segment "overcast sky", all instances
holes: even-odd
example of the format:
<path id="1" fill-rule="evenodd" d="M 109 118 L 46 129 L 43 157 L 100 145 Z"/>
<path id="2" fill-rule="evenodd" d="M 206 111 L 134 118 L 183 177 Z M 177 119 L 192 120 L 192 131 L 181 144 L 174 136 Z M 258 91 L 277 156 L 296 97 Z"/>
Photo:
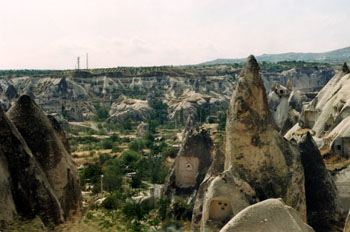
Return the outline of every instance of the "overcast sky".
<path id="1" fill-rule="evenodd" d="M 93 68 L 104 67 L 194 64 L 218 58 L 240 58 L 253 54 L 295 52 L 322 52 L 350 46 L 349 14 L 350 0 L 205 0 L 0 0 L 0 69 L 73 69 L 76 64 L 76 57 L 81 56 L 81 67 L 85 67 L 85 54 L 89 52 L 89 67 Z"/>

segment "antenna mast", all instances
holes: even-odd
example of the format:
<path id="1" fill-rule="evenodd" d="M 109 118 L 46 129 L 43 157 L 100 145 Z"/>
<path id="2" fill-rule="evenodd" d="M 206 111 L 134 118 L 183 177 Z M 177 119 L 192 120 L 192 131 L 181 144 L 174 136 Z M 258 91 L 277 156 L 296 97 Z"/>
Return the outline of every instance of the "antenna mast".
<path id="1" fill-rule="evenodd" d="M 80 57 L 78 55 L 77 60 L 77 68 L 79 71 L 80 67 Z"/>
<path id="2" fill-rule="evenodd" d="M 88 70 L 88 53 L 86 53 L 86 70 Z"/>

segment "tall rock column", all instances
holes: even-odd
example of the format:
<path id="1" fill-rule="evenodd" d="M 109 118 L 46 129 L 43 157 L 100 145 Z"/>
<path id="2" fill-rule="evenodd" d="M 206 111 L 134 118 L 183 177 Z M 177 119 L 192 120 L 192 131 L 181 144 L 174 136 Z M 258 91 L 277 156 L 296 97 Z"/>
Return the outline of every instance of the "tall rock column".
<path id="1" fill-rule="evenodd" d="M 57 121 L 53 118 L 48 118 L 35 102 L 28 95 L 23 95 L 18 100 L 9 110 L 7 113 L 8 116 L 13 122 L 23 137 L 34 156 L 40 164 L 47 177 L 48 180 L 63 209 L 65 218 L 69 217 L 72 214 L 79 212 L 81 207 L 81 193 L 79 177 L 78 173 L 71 156 L 68 143 Z"/>
<path id="2" fill-rule="evenodd" d="M 306 219 L 306 208 L 304 178 L 304 171 L 301 162 L 299 149 L 287 141 L 277 132 L 272 115 L 270 113 L 265 89 L 259 71 L 259 66 L 254 56 L 249 56 L 239 77 L 237 85 L 233 93 L 229 108 L 226 125 L 225 146 L 225 170 L 232 168 L 239 173 L 242 179 L 248 182 L 255 191 L 260 200 L 271 198 L 277 198 L 281 197 L 286 203 L 296 209 L 305 221 Z"/>

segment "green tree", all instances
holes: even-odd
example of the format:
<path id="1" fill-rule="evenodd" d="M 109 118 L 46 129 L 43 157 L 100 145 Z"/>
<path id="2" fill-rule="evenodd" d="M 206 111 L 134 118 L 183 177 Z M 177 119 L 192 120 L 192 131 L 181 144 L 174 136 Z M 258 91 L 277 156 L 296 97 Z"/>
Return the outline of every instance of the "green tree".
<path id="1" fill-rule="evenodd" d="M 111 192 L 120 189 L 122 186 L 122 179 L 123 177 L 119 162 L 115 162 L 114 164 L 107 166 L 107 167 L 104 172 L 103 185 L 105 190 Z"/>

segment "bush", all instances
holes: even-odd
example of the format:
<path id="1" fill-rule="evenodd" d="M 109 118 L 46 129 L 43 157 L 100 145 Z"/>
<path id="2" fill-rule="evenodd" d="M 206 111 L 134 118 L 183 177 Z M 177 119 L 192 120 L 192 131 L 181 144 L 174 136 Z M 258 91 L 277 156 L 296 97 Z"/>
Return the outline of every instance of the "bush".
<path id="1" fill-rule="evenodd" d="M 97 109 L 95 117 L 95 121 L 103 122 L 104 121 L 109 117 L 109 113 L 108 109 L 101 107 L 98 109 Z"/>
<path id="2" fill-rule="evenodd" d="M 128 151 L 123 152 L 121 159 L 122 160 L 122 164 L 126 165 L 127 166 L 132 165 L 134 166 L 137 161 L 141 158 L 141 155 L 135 151 L 131 150 L 126 150 Z"/>
<path id="3" fill-rule="evenodd" d="M 141 139 L 136 139 L 134 140 L 130 143 L 128 147 L 129 147 L 130 150 L 136 151 L 140 151 L 145 148 L 145 144 L 143 140 Z"/>
<path id="4" fill-rule="evenodd" d="M 170 212 L 173 218 L 177 220 L 191 220 L 192 216 L 193 207 L 194 207 L 193 203 L 191 204 L 187 204 L 187 203 L 184 199 L 178 198 L 176 198 L 172 203 L 170 207 Z"/>
<path id="5" fill-rule="evenodd" d="M 100 165 L 102 165 L 107 161 L 111 159 L 111 156 L 107 153 L 103 153 L 99 155 L 99 161 Z"/>
<path id="6" fill-rule="evenodd" d="M 109 196 L 102 202 L 101 206 L 105 208 L 106 209 L 112 210 L 113 209 L 117 209 L 118 204 L 116 200 L 111 194 L 110 196 Z"/>
<path id="7" fill-rule="evenodd" d="M 112 152 L 114 153 L 123 151 L 122 150 L 122 148 L 120 148 L 118 143 L 114 143 L 112 148 Z"/>
<path id="8" fill-rule="evenodd" d="M 95 184 L 99 182 L 100 178 L 100 177 L 102 174 L 102 172 L 101 167 L 100 167 L 96 164 L 91 164 L 91 163 L 81 171 L 81 179 L 90 179 L 91 183 Z"/>
<path id="9" fill-rule="evenodd" d="M 134 188 L 140 188 L 142 184 L 142 174 L 139 172 L 137 172 L 136 175 L 132 176 L 131 187 Z"/>
<path id="10" fill-rule="evenodd" d="M 107 139 L 105 140 L 103 140 L 102 144 L 102 148 L 105 149 L 112 149 L 113 147 L 113 142 L 111 140 Z"/>
<path id="11" fill-rule="evenodd" d="M 120 138 L 118 134 L 114 133 L 110 136 L 109 140 L 110 139 L 113 143 L 117 142 L 120 142 Z"/>

